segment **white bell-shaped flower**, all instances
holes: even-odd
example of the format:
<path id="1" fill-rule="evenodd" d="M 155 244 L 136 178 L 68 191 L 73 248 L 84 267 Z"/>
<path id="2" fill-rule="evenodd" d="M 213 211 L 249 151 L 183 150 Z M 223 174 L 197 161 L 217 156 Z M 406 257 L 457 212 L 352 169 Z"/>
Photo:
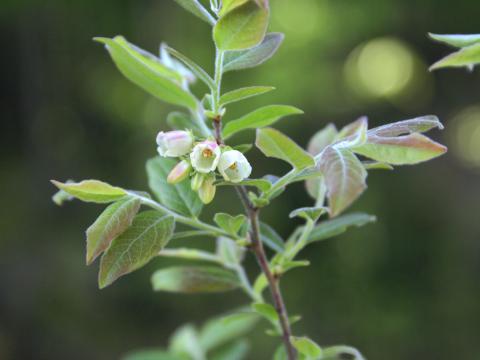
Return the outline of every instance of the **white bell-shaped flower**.
<path id="1" fill-rule="evenodd" d="M 189 175 L 192 169 L 191 165 L 188 161 L 184 160 L 180 162 L 172 169 L 167 178 L 167 183 L 172 184 L 177 184 L 188 178 Z"/>
<path id="2" fill-rule="evenodd" d="M 222 175 L 226 181 L 237 183 L 249 177 L 252 171 L 252 168 L 246 157 L 239 151 L 235 150 L 229 150 L 224 152 L 221 156 L 218 167 L 219 171 Z"/>
<path id="3" fill-rule="evenodd" d="M 215 171 L 219 162 L 221 154 L 221 150 L 217 143 L 213 141 L 207 140 L 196 145 L 190 155 L 192 165 L 194 169 L 198 172 L 203 173 L 207 173 Z"/>
<path id="4" fill-rule="evenodd" d="M 188 154 L 191 150 L 193 146 L 194 141 L 194 137 L 190 132 L 186 131 L 172 131 L 168 132 L 159 132 L 157 136 L 156 141 L 158 146 L 157 150 L 161 157 L 179 157 Z"/>

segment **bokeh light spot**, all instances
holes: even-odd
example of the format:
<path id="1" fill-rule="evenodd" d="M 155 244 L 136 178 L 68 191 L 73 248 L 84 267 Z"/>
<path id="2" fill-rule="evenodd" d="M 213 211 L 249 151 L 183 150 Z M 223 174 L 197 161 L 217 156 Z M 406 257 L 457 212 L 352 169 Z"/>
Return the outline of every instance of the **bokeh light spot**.
<path id="1" fill-rule="evenodd" d="M 452 123 L 453 137 L 453 148 L 455 155 L 461 159 L 466 166 L 480 168 L 480 106 L 473 106 L 465 109 L 455 116 Z"/>

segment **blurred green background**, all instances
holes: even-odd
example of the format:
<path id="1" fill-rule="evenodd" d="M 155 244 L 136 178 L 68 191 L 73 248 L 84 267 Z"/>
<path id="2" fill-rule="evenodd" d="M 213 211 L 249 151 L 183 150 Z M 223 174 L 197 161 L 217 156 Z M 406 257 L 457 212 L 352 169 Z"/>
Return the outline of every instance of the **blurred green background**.
<path id="1" fill-rule="evenodd" d="M 315 131 L 331 121 L 341 126 L 361 115 L 369 115 L 372 126 L 431 113 L 438 115 L 448 128 L 430 135 L 449 146 L 450 152 L 440 159 L 415 167 L 398 168 L 395 172 L 371 172 L 368 191 L 353 208 L 378 215 L 378 222 L 330 241 L 312 246 L 303 254 L 314 265 L 291 273 L 282 283 L 291 314 L 303 313 L 304 320 L 295 327 L 296 334 L 307 334 L 323 345 L 346 343 L 360 348 L 369 359 L 473 360 L 480 359 L 480 73 L 454 69 L 430 74 L 426 67 L 450 50 L 427 39 L 426 32 L 455 33 L 480 33 L 480 2 L 469 0 L 272 0 L 272 30 L 286 33 L 286 41 L 276 57 L 260 68 L 225 76 L 225 90 L 248 85 L 276 85 L 276 92 L 230 108 L 231 119 L 262 104 L 284 103 L 302 107 L 307 115 L 283 120 L 278 127 L 304 146 Z M 77 1 L 57 0 L 4 0 L 0 1 L 1 78 L 0 114 L 2 214 L 0 221 L 0 359 L 118 359 L 121 354 L 139 347 L 165 345 L 170 333 L 179 325 L 189 321 L 197 323 L 245 302 L 243 294 L 185 296 L 151 292 L 149 277 L 153 270 L 170 262 L 160 259 L 102 292 L 96 288 L 96 267 L 84 267 L 84 232 L 102 208 L 75 202 L 58 209 L 49 199 L 55 190 L 48 180 L 97 178 L 128 188 L 147 189 L 144 161 L 155 154 L 155 134 L 165 126 L 164 118 L 171 109 L 142 92 L 120 75 L 101 46 L 92 42 L 92 37 L 121 34 L 134 43 L 155 53 L 162 39 L 211 70 L 213 49 L 208 26 L 177 7 L 172 0 Z M 264 212 L 264 218 L 286 237 L 297 223 L 287 218 L 290 209 L 311 204 L 300 183 Z M 262 327 L 252 335 L 252 359 L 268 359 L 279 341 L 264 335 Z M 284 164 L 265 160 L 257 150 L 248 155 L 256 164 L 255 175 L 285 172 Z M 225 207 L 234 214 L 240 208 L 236 198 L 226 189 L 222 189 L 213 208 Z M 249 272 L 256 273 L 256 264 L 249 259 Z M 207 240 L 197 239 L 192 244 L 202 246 Z M 204 218 L 211 221 L 211 209 Z"/>

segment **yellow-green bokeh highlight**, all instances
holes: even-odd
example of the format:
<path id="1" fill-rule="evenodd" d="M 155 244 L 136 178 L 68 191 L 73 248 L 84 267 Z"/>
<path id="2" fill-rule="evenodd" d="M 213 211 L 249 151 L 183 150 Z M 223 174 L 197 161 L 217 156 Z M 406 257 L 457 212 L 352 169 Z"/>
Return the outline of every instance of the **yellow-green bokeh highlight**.
<path id="1" fill-rule="evenodd" d="M 459 112 L 453 119 L 451 123 L 450 132 L 454 154 L 468 167 L 480 168 L 480 105 L 476 105 L 467 108 Z"/>

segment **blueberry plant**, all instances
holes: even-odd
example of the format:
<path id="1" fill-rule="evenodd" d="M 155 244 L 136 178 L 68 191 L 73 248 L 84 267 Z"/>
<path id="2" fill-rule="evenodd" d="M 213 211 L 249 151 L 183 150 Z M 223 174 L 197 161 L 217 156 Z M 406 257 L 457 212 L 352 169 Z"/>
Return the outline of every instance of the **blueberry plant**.
<path id="1" fill-rule="evenodd" d="M 86 232 L 87 241 L 86 260 L 88 265 L 100 256 L 99 287 L 104 288 L 156 258 L 166 257 L 192 261 L 192 265 L 161 268 L 151 276 L 153 290 L 181 293 L 221 292 L 239 289 L 245 293 L 246 305 L 226 316 L 209 321 L 201 329 L 187 324 L 175 332 L 168 348 L 136 352 L 126 358 L 131 360 L 228 359 L 259 358 L 247 353 L 246 334 L 262 319 L 272 326 L 268 333 L 279 338 L 278 350 L 272 352 L 273 359 L 324 359 L 364 359 L 358 350 L 347 346 L 325 346 L 310 338 L 294 332 L 291 325 L 301 317 L 289 316 L 279 283 L 290 270 L 310 264 L 298 257 L 306 247 L 344 232 L 351 227 L 364 225 L 375 220 L 373 216 L 361 213 L 343 214 L 365 190 L 368 171 L 421 163 L 446 153 L 446 148 L 422 134 L 434 128 L 443 128 L 436 116 L 424 116 L 369 129 L 367 118 L 363 117 L 338 130 L 330 123 L 313 136 L 305 150 L 286 135 L 270 126 L 284 117 L 303 114 L 297 107 L 282 105 L 264 106 L 237 119 L 230 119 L 227 109 L 230 105 L 272 91 L 271 86 L 251 86 L 224 93 L 222 84 L 225 73 L 257 67 L 272 57 L 284 39 L 284 34 L 267 32 L 270 13 L 268 0 L 210 0 L 209 8 L 197 0 L 176 0 L 178 4 L 211 26 L 216 50 L 213 76 L 186 56 L 163 43 L 158 56 L 141 49 L 120 36 L 112 38 L 99 37 L 94 40 L 104 45 L 118 69 L 127 79 L 158 99 L 181 109 L 170 114 L 165 121 L 172 130 L 156 135 L 157 156 L 147 161 L 146 168 L 152 193 L 127 189 L 96 180 L 53 182 L 60 190 L 53 198 L 58 203 L 74 198 L 84 201 L 109 205 Z M 271 226 L 261 221 L 260 216 L 292 183 L 304 182 L 313 202 L 290 212 L 290 218 L 299 218 L 302 224 L 284 241 Z M 200 218 L 202 208 L 213 202 L 218 186 L 229 187 L 238 194 L 240 207 L 237 214 L 218 213 L 211 219 Z M 278 176 L 251 177 L 253 160 L 248 158 L 248 150 L 255 145 L 265 156 L 289 163 L 292 170 Z M 200 237 L 215 240 L 216 250 L 211 252 L 192 248 L 179 248 L 175 240 L 187 237 Z M 256 257 L 260 270 L 257 278 L 249 278 L 243 265 L 246 255 Z M 256 130 L 254 144 L 235 144 L 235 134 Z M 191 84 L 197 80 L 203 82 L 209 91 L 201 97 L 190 90 Z M 152 134 L 152 149 L 155 138 Z"/>
<path id="2" fill-rule="evenodd" d="M 440 60 L 431 66 L 431 70 L 449 67 L 466 67 L 471 70 L 473 70 L 474 66 L 480 64 L 480 34 L 435 34 L 431 33 L 430 36 L 433 40 L 446 44 L 457 49 L 456 51 Z"/>

